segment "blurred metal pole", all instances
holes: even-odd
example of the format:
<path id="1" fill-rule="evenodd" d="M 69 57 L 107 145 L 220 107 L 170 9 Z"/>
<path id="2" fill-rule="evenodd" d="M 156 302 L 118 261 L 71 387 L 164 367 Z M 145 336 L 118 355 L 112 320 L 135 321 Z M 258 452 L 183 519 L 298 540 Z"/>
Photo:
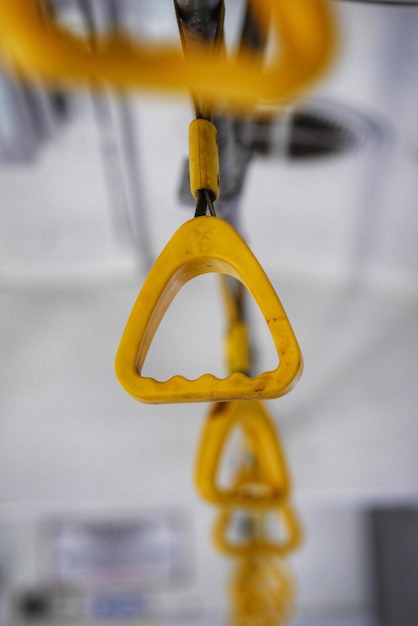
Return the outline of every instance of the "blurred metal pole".
<path id="1" fill-rule="evenodd" d="M 119 122 L 119 133 L 128 188 L 130 215 L 135 239 L 138 243 L 145 270 L 149 269 L 153 263 L 154 257 L 152 253 L 149 223 L 144 196 L 141 189 L 140 178 L 141 169 L 138 145 L 135 132 L 136 126 L 131 105 L 126 96 L 118 95 L 114 99 Z M 109 14 L 111 24 L 115 30 L 123 30 L 123 16 L 117 0 L 108 0 Z"/>
<path id="2" fill-rule="evenodd" d="M 116 235 L 120 239 L 133 240 L 137 246 L 144 269 L 149 269 L 153 261 L 150 244 L 149 228 L 139 180 L 139 163 L 137 143 L 135 137 L 135 126 L 131 109 L 126 99 L 120 95 L 112 95 L 99 87 L 92 90 L 93 108 L 100 134 L 102 158 L 107 192 L 110 202 L 110 208 Z M 83 16 L 93 47 L 100 27 L 91 0 L 78 0 L 78 5 Z M 123 26 L 118 5 L 114 0 L 107 0 L 105 7 L 105 27 L 117 30 Z M 119 124 L 115 124 L 114 113 L 116 113 Z"/>
<path id="3" fill-rule="evenodd" d="M 196 40 L 205 40 L 210 41 L 214 39 L 218 28 L 218 12 L 221 6 L 221 0 L 174 0 L 182 20 L 192 38 Z"/>

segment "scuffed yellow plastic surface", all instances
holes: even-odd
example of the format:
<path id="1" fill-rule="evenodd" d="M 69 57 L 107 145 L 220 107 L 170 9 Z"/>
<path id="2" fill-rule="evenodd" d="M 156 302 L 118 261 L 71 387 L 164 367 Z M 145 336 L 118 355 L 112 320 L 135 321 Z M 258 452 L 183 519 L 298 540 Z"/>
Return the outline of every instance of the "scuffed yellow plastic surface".
<path id="1" fill-rule="evenodd" d="M 188 221 L 179 228 L 163 250 L 151 269 L 139 294 L 126 326 L 116 355 L 115 370 L 119 381 L 126 391 L 138 400 L 151 403 L 160 403 L 227 400 L 261 398 L 274 398 L 284 395 L 292 389 L 301 375 L 303 366 L 302 356 L 295 336 L 275 290 L 251 250 L 230 224 L 220 218 L 203 216 Z M 237 371 L 222 379 L 207 373 L 193 381 L 177 375 L 166 381 L 159 381 L 141 374 L 146 355 L 155 333 L 166 311 L 181 287 L 194 277 L 211 272 L 223 273 L 240 280 L 254 297 L 269 328 L 279 361 L 277 368 L 251 377 Z"/>

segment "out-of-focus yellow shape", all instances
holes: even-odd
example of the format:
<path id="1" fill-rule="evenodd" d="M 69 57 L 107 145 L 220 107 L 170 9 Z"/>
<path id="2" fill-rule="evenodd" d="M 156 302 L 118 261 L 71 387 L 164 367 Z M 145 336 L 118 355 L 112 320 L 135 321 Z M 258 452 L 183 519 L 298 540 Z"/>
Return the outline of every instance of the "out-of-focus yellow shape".
<path id="1" fill-rule="evenodd" d="M 255 554 L 268 554 L 282 557 L 287 555 L 299 547 L 302 541 L 303 534 L 298 517 L 293 507 L 289 502 L 285 501 L 271 511 L 279 520 L 282 537 L 276 538 L 270 537 L 266 528 L 267 522 L 266 511 L 258 515 L 264 519 L 253 520 L 257 531 L 245 539 L 238 542 L 231 539 L 228 534 L 234 515 L 234 509 L 224 509 L 220 511 L 215 523 L 213 535 L 213 541 L 216 548 L 221 552 L 229 556 L 240 557 L 248 557 Z M 245 485 L 241 484 L 241 488 Z"/>
<path id="2" fill-rule="evenodd" d="M 212 196 L 212 200 L 216 200 L 219 196 L 220 191 L 219 180 L 219 165 L 217 131 L 216 127 L 209 121 L 205 119 L 194 119 L 189 126 L 189 155 L 190 187 L 192 195 L 197 199 L 200 190 L 208 190 Z"/>
<path id="3" fill-rule="evenodd" d="M 231 286 L 228 279 L 225 275 L 220 275 L 220 284 L 228 322 L 225 340 L 225 353 L 228 372 L 236 372 L 249 373 L 251 365 L 251 355 L 248 326 L 243 318 L 242 312 L 237 303 L 237 294 L 233 294 Z M 243 287 L 241 283 L 238 283 L 237 288 Z"/>
<path id="4" fill-rule="evenodd" d="M 284 456 L 273 424 L 263 404 L 256 400 L 215 403 L 207 417 L 198 450 L 195 474 L 195 482 L 200 495 L 209 502 L 232 508 L 248 508 L 259 510 L 276 507 L 285 501 L 290 489 L 290 481 Z M 239 426 L 245 436 L 247 449 L 257 470 L 251 470 L 251 475 L 240 476 L 228 487 L 224 487 L 219 484 L 219 471 L 230 433 Z"/>
<path id="5" fill-rule="evenodd" d="M 287 623 L 293 611 L 295 602 L 295 583 L 291 571 L 286 562 L 265 556 L 246 558 L 239 562 L 233 574 L 230 593 L 231 601 L 231 626 L 281 626 Z"/>
<path id="6" fill-rule="evenodd" d="M 123 388 L 138 400 L 151 403 L 161 403 L 226 400 L 257 398 L 274 398 L 285 394 L 294 386 L 302 372 L 302 358 L 298 344 L 284 310 L 270 282 L 254 255 L 232 226 L 220 218 L 203 216 L 188 221 L 179 228 L 165 247 L 149 272 L 130 315 L 117 352 L 115 366 L 116 374 Z M 151 342 L 161 320 L 175 296 L 184 284 L 196 276 L 211 272 L 225 273 L 241 281 L 251 293 L 258 304 L 269 328 L 279 357 L 279 364 L 275 370 L 264 372 L 254 377 L 249 377 L 241 373 L 233 373 L 223 380 L 207 373 L 191 381 L 178 374 L 165 382 L 142 376 L 141 372 Z"/>
<path id="7" fill-rule="evenodd" d="M 247 324 L 239 319 L 230 324 L 227 330 L 225 343 L 228 372 L 242 372 L 247 373 L 250 368 L 250 363 L 249 334 Z"/>
<path id="8" fill-rule="evenodd" d="M 250 0 L 250 5 L 261 32 L 267 33 L 271 30 L 275 36 L 274 57 L 263 65 L 259 54 L 243 50 L 226 59 L 223 53 L 215 52 L 210 44 L 194 45 L 192 57 L 184 58 L 175 45 L 151 46 L 118 33 L 110 33 L 99 40 L 93 50 L 88 41 L 57 24 L 41 10 L 45 0 L 0 0 L 0 38 L 7 43 L 11 53 L 22 73 L 28 76 L 34 75 L 52 84 L 105 84 L 114 88 L 146 88 L 170 91 L 193 91 L 201 97 L 216 100 L 225 108 L 247 111 L 258 105 L 273 105 L 294 98 L 315 82 L 327 67 L 333 55 L 336 40 L 334 19 L 329 0 Z"/>

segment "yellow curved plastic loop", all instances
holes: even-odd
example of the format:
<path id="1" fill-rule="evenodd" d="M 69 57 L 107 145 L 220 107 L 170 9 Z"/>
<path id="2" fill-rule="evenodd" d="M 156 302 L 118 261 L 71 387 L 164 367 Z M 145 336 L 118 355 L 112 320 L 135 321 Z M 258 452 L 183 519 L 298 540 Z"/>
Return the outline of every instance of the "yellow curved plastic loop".
<path id="1" fill-rule="evenodd" d="M 231 525 L 234 513 L 234 510 L 229 509 L 223 509 L 219 514 L 214 527 L 213 534 L 213 540 L 214 544 L 219 551 L 230 556 L 241 557 L 248 557 L 255 554 L 267 553 L 271 555 L 283 557 L 298 548 L 302 541 L 303 534 L 298 517 L 291 504 L 285 501 L 279 505 L 274 512 L 281 521 L 284 528 L 284 536 L 279 539 L 273 539 L 267 536 L 263 533 L 256 533 L 251 537 L 243 541 L 237 542 L 233 542 L 228 536 L 228 530 Z"/>
<path id="2" fill-rule="evenodd" d="M 199 494 L 208 501 L 226 507 L 250 508 L 260 510 L 277 506 L 285 500 L 290 490 L 290 481 L 283 453 L 273 424 L 263 404 L 258 401 L 237 401 L 228 403 L 218 403 L 213 406 L 206 420 L 197 455 L 197 461 L 195 473 L 195 481 Z M 246 474 L 244 481 L 241 471 L 230 487 L 223 487 L 218 484 L 218 477 L 224 451 L 228 441 L 228 436 L 236 426 L 240 426 L 247 440 L 257 473 L 253 472 L 251 481 Z"/>
<path id="3" fill-rule="evenodd" d="M 270 26 L 276 40 L 276 57 L 260 71 L 260 56 L 247 51 L 236 53 L 228 60 L 221 54 L 215 54 L 211 45 L 203 44 L 194 50 L 193 57 L 184 59 L 176 46 L 148 46 L 125 35 L 111 33 L 101 39 L 93 52 L 87 40 L 58 25 L 41 10 L 45 0 L 0 0 L 0 38 L 6 40 L 17 63 L 27 75 L 34 75 L 53 83 L 90 84 L 94 82 L 120 88 L 143 87 L 171 91 L 193 91 L 201 97 L 216 98 L 225 106 L 243 111 L 253 109 L 256 104 L 282 102 L 300 94 L 324 71 L 333 55 L 336 40 L 333 14 L 328 0 L 250 0 L 250 6 L 261 31 L 268 34 Z"/>
<path id="4" fill-rule="evenodd" d="M 295 337 L 284 310 L 271 284 L 254 255 L 235 230 L 225 221 L 215 217 L 203 216 L 191 220 L 182 225 L 168 243 L 149 272 L 130 315 L 117 352 L 115 364 L 116 375 L 124 389 L 138 400 L 151 403 L 162 403 L 243 399 L 250 398 L 274 398 L 285 394 L 294 386 L 302 372 L 302 357 Z M 179 375 L 163 382 L 140 375 L 151 342 L 161 320 L 175 296 L 184 284 L 196 276 L 211 272 L 221 272 L 241 280 L 256 300 L 267 323 L 279 358 L 279 364 L 275 370 L 264 372 L 252 378 L 240 373 L 234 373 L 222 380 L 208 373 L 191 381 Z"/>

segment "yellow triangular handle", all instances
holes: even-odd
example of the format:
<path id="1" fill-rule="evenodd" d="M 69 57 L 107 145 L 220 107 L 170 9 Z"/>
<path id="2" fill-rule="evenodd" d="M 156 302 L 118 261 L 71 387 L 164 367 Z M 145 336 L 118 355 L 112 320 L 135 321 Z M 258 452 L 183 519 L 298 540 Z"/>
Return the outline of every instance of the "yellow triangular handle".
<path id="1" fill-rule="evenodd" d="M 287 500 L 274 509 L 274 513 L 282 522 L 284 529 L 284 534 L 283 538 L 277 539 L 273 539 L 264 532 L 257 533 L 253 536 L 238 542 L 233 542 L 228 536 L 228 532 L 234 516 L 235 509 L 225 508 L 220 511 L 216 520 L 213 532 L 213 541 L 216 548 L 220 551 L 230 556 L 243 557 L 248 557 L 255 554 L 267 553 L 273 555 L 283 557 L 298 548 L 301 543 L 303 534 L 299 519 L 292 505 Z M 263 511 L 261 515 L 265 516 L 267 512 Z"/>
<path id="2" fill-rule="evenodd" d="M 258 510 L 278 506 L 288 496 L 290 489 L 290 481 L 284 456 L 275 427 L 261 401 L 238 401 L 227 403 L 218 403 L 213 406 L 206 420 L 197 455 L 195 474 L 195 482 L 200 495 L 208 501 L 226 507 L 252 508 Z M 251 481 L 238 478 L 228 487 L 220 486 L 218 480 L 220 467 L 229 436 L 235 427 L 240 427 L 246 437 L 247 449 L 257 470 L 257 477 Z"/>
<path id="3" fill-rule="evenodd" d="M 284 310 L 271 284 L 254 255 L 232 226 L 220 218 L 205 216 L 189 220 L 179 228 L 165 247 L 149 272 L 130 315 L 117 352 L 115 366 L 117 376 L 124 389 L 138 400 L 150 403 L 163 403 L 261 398 L 276 398 L 288 392 L 298 380 L 302 370 L 302 358 L 299 347 Z M 167 381 L 161 382 L 141 374 L 146 355 L 157 328 L 170 304 L 183 285 L 196 276 L 211 272 L 225 273 L 243 282 L 258 304 L 269 328 L 279 357 L 279 364 L 275 370 L 265 372 L 251 378 L 241 373 L 234 373 L 222 380 L 208 373 L 193 381 L 177 375 Z"/>
<path id="4" fill-rule="evenodd" d="M 45 0 L 0 0 L 0 38 L 5 42 L 20 71 L 26 75 L 34 75 L 50 83 L 107 85 L 116 88 L 149 88 L 170 91 L 193 91 L 201 97 L 208 97 L 222 102 L 222 106 L 242 110 L 252 109 L 259 103 L 275 104 L 296 96 L 314 82 L 327 66 L 332 57 L 335 44 L 335 26 L 329 0 L 250 0 L 250 5 L 261 32 L 268 33 L 270 24 L 277 40 L 275 57 L 262 70 L 259 56 L 246 51 L 241 51 L 228 59 L 222 54 L 215 55 L 212 46 L 202 44 L 200 49 L 194 48 L 192 58 L 185 59 L 174 45 L 152 46 L 120 34 L 109 34 L 99 40 L 93 51 L 88 41 L 57 24 L 41 10 Z"/>

